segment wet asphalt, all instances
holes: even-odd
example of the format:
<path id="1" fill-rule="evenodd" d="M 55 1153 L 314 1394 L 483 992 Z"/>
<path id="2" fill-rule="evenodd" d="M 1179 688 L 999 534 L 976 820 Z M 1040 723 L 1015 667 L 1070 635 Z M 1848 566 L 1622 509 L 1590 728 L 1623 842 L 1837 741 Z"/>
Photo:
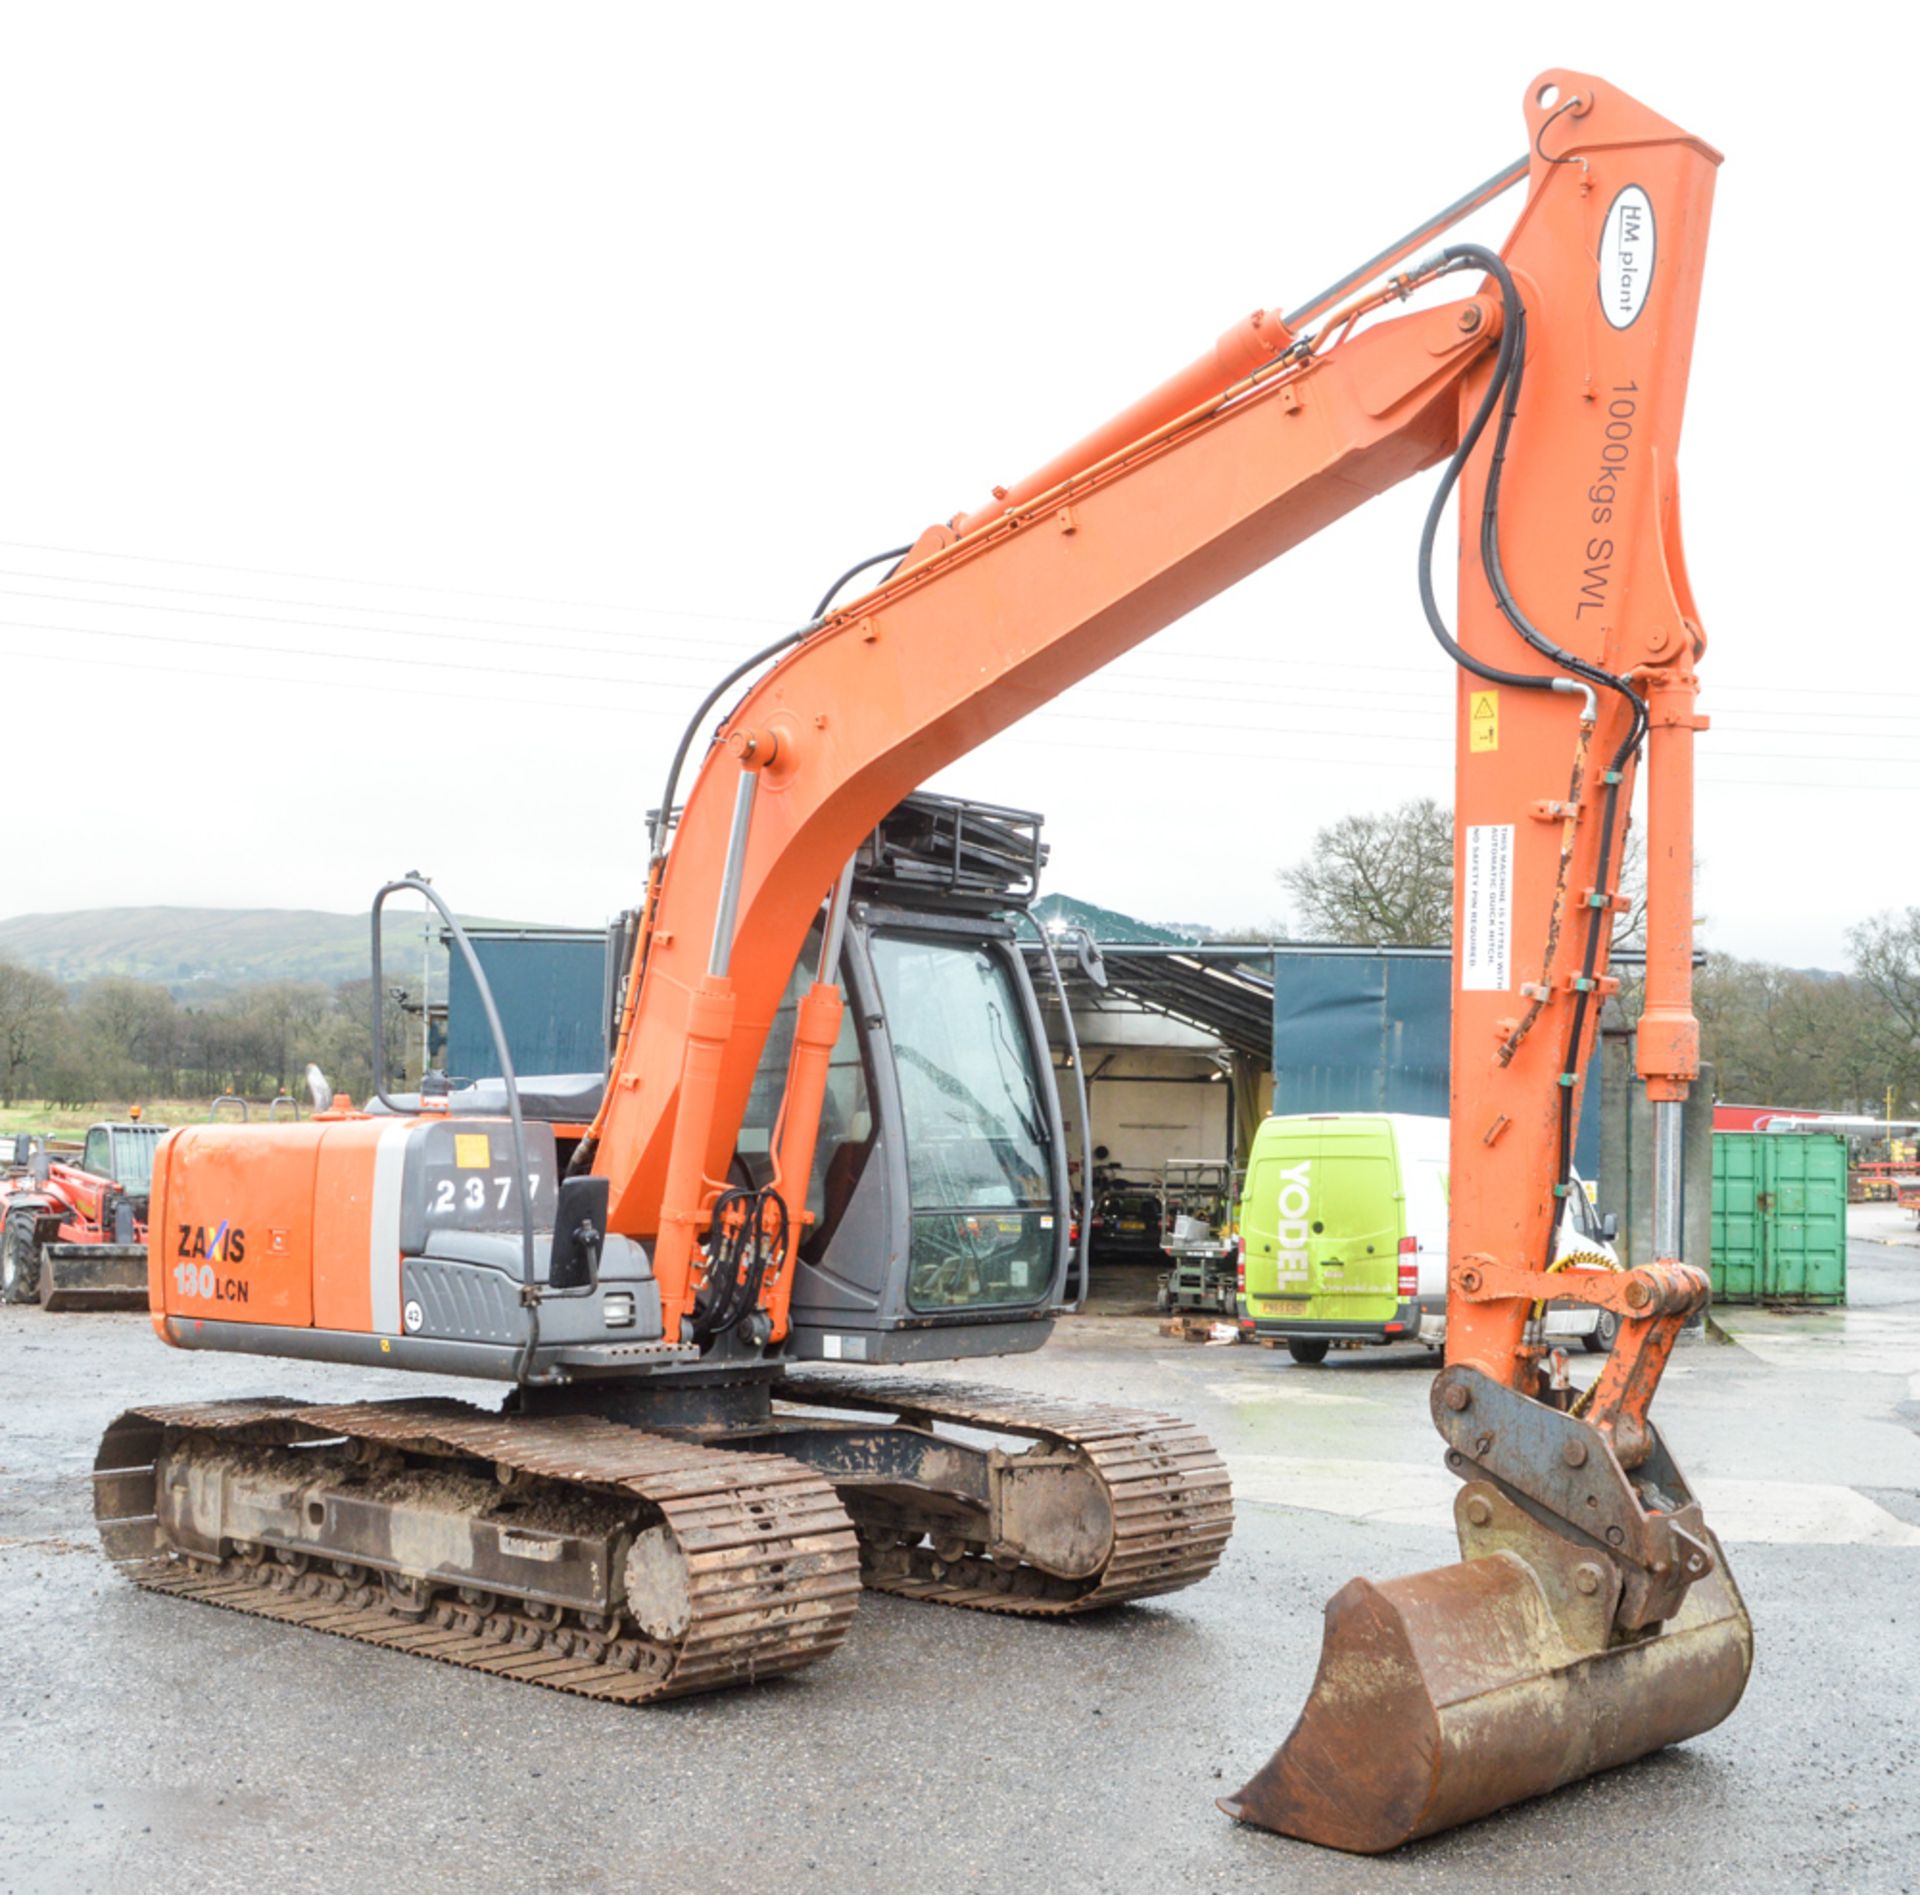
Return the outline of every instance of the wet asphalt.
<path id="1" fill-rule="evenodd" d="M 134 1590 L 98 1558 L 86 1476 L 99 1432 L 129 1402 L 277 1392 L 323 1400 L 429 1392 L 492 1399 L 479 1386 L 164 1351 L 140 1316 L 0 1315 L 0 1890 L 280 1889 L 1163 1890 L 1202 1889 L 1910 1889 L 1920 1876 L 1920 1246 L 1854 1244 L 1849 1311 L 1741 1318 L 1677 1352 L 1658 1409 L 1682 1467 L 1726 1496 L 1732 1563 L 1756 1623 L 1757 1663 L 1745 1701 L 1724 1726 L 1683 1746 L 1381 1860 L 1345 1858 L 1231 1824 L 1214 1809 L 1283 1739 L 1313 1679 L 1324 1600 L 1351 1576 L 1409 1573 L 1455 1556 L 1419 1353 L 1364 1352 L 1305 1369 L 1266 1349 L 1173 1343 L 1142 1319 L 1095 1315 L 1065 1323 L 1045 1353 L 965 1371 L 1015 1387 L 1176 1410 L 1208 1429 L 1236 1474 L 1238 1530 L 1219 1572 L 1191 1592 L 1079 1623 L 1031 1623 L 867 1597 L 843 1650 L 799 1677 L 661 1708 L 622 1710 Z"/>

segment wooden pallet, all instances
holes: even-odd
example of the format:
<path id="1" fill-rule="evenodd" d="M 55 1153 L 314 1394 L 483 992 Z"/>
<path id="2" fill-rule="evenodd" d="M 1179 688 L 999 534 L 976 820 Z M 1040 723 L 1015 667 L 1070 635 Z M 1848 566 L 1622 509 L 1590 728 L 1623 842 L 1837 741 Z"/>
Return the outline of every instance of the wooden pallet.
<path id="1" fill-rule="evenodd" d="M 1162 1318 L 1159 1325 L 1160 1333 L 1172 1339 L 1203 1343 L 1210 1340 L 1214 1324 L 1234 1320 L 1224 1315 L 1177 1311 Z"/>

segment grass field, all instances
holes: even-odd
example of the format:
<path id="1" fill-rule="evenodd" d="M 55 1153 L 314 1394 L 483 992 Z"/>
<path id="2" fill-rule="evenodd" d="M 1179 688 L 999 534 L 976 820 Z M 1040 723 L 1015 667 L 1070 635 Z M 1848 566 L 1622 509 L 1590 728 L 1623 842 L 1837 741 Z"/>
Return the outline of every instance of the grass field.
<path id="1" fill-rule="evenodd" d="M 44 1102 L 24 1101 L 0 1108 L 0 1134 L 21 1131 L 76 1135 L 90 1125 L 103 1120 L 121 1121 L 127 1118 L 130 1104 L 138 1103 L 142 1120 L 165 1126 L 203 1122 L 209 1117 L 209 1101 L 203 1098 L 188 1100 L 113 1100 L 77 1106 L 51 1106 Z M 252 1102 L 250 1115 L 255 1121 L 267 1118 L 265 1103 Z M 237 1121 L 239 1116 L 237 1108 L 227 1107 L 219 1116 Z"/>

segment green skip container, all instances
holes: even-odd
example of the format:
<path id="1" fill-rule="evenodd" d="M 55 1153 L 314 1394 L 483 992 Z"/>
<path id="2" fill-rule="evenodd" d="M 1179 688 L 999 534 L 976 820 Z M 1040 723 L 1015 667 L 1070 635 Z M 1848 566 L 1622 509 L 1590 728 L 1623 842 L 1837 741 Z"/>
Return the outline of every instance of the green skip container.
<path id="1" fill-rule="evenodd" d="M 1847 1296 L 1847 1219 L 1848 1147 L 1844 1137 L 1823 1133 L 1738 1132 L 1713 1134 L 1711 1238 L 1711 1283 L 1714 1303 L 1845 1304 Z"/>

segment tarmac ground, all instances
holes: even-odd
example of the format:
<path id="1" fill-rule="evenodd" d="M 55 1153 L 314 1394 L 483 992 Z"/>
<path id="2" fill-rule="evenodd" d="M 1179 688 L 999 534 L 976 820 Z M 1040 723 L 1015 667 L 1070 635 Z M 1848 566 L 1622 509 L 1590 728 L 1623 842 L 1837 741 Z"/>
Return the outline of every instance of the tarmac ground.
<path id="1" fill-rule="evenodd" d="M 1283 1739 L 1313 1679 L 1323 1602 L 1354 1574 L 1386 1577 L 1452 1561 L 1451 1490 L 1425 1410 L 1430 1358 L 1415 1349 L 1338 1353 L 1314 1369 L 1262 1348 L 1174 1343 L 1112 1301 L 1062 1325 L 1044 1353 L 960 1370 L 970 1379 L 1180 1412 L 1210 1431 L 1234 1475 L 1238 1528 L 1220 1570 L 1193 1591 L 1079 1622 L 1025 1622 L 868 1596 L 842 1651 L 798 1677 L 647 1710 L 606 1706 L 135 1590 L 98 1558 L 87 1476 L 101 1429 L 130 1402 L 277 1393 L 327 1400 L 430 1392 L 493 1401 L 483 1386 L 161 1349 L 142 1316 L 0 1314 L 0 1889 L 81 1891 L 359 1888 L 990 1890 L 1379 1889 L 1908 1889 L 1920 1875 L 1920 1235 L 1891 1208 L 1857 1207 L 1844 1311 L 1716 1310 L 1716 1331 L 1677 1350 L 1658 1407 L 1665 1432 L 1725 1545 L 1755 1622 L 1756 1666 L 1744 1703 L 1723 1726 L 1680 1747 L 1380 1860 L 1345 1858 L 1230 1823 L 1214 1809 Z"/>

